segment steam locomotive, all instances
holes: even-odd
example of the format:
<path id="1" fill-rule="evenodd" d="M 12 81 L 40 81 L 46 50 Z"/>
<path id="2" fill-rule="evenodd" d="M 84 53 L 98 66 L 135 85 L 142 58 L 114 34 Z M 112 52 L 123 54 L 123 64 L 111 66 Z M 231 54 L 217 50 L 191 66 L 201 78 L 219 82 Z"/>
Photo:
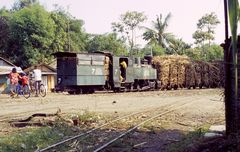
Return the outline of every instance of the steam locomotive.
<path id="1" fill-rule="evenodd" d="M 62 52 L 58 52 L 53 55 L 57 58 L 57 80 L 56 91 L 66 91 L 70 94 L 78 94 L 93 93 L 98 90 L 104 90 L 117 92 L 126 91 L 134 91 L 151 90 L 160 89 L 160 83 L 157 78 L 157 73 L 156 69 L 152 65 L 152 56 L 145 56 L 143 60 L 139 58 L 122 56 L 122 57 L 115 56 L 110 53 L 99 52 L 89 53 L 82 53 Z"/>

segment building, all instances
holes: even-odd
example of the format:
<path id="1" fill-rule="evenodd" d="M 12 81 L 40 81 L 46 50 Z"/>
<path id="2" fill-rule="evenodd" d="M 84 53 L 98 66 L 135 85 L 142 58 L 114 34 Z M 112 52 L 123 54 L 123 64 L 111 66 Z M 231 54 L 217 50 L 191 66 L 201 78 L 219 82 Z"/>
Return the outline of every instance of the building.
<path id="1" fill-rule="evenodd" d="M 56 69 L 46 64 L 42 63 L 42 64 L 35 65 L 28 68 L 23 71 L 28 74 L 32 72 L 33 72 L 35 66 L 37 66 L 37 68 L 41 70 L 42 74 L 42 83 L 45 85 L 48 92 L 53 91 L 55 87 L 56 81 L 56 73 L 57 75 Z"/>
<path id="2" fill-rule="evenodd" d="M 0 93 L 8 93 L 9 91 L 9 87 L 8 87 L 10 82 L 8 78 L 8 76 L 14 67 L 16 68 L 18 73 L 19 73 L 23 72 L 21 68 L 19 67 L 18 67 L 9 61 L 1 57 L 0 58 Z"/>

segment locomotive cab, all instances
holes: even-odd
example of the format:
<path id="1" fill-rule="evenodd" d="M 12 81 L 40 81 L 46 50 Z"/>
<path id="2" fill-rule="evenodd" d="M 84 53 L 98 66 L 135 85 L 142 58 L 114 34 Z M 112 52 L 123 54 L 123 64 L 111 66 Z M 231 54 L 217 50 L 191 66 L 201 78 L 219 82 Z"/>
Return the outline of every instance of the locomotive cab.
<path id="1" fill-rule="evenodd" d="M 120 74 L 120 80 L 121 82 L 125 82 L 126 80 L 126 73 L 128 65 L 128 58 L 120 58 L 119 60 Z"/>

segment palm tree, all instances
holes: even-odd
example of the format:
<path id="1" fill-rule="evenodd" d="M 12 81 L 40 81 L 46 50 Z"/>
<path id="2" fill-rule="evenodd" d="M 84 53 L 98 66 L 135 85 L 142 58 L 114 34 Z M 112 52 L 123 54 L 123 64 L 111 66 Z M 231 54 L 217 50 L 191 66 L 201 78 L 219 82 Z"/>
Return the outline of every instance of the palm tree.
<path id="1" fill-rule="evenodd" d="M 183 55 L 185 54 L 185 50 L 189 49 L 190 47 L 191 49 L 191 45 L 190 45 L 186 43 L 181 39 L 171 39 L 169 43 L 168 54 L 174 54 Z"/>
<path id="2" fill-rule="evenodd" d="M 157 18 L 156 21 L 152 21 L 153 25 L 153 29 L 146 27 L 142 27 L 147 30 L 144 32 L 143 37 L 144 40 L 149 41 L 151 41 L 148 43 L 153 43 L 157 44 L 162 47 L 165 48 L 166 48 L 169 42 L 173 37 L 174 36 L 170 33 L 167 33 L 165 32 L 168 26 L 169 21 L 171 17 L 171 13 L 168 13 L 168 14 L 163 21 L 162 15 L 161 13 L 159 17 L 157 14 Z"/>

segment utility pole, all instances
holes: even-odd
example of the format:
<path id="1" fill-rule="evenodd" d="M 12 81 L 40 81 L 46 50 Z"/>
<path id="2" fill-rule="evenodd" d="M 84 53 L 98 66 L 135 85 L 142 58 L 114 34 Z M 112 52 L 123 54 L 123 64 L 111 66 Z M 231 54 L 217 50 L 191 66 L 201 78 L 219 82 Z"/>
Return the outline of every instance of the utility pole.
<path id="1" fill-rule="evenodd" d="M 70 24 L 69 26 L 70 22 L 70 18 L 68 17 L 70 17 L 69 12 L 69 4 L 67 7 L 68 21 L 67 27 L 68 39 L 68 52 L 70 52 Z"/>
<path id="2" fill-rule="evenodd" d="M 229 55 L 230 55 L 229 52 L 230 41 L 228 38 L 228 5 L 227 0 L 224 0 L 224 9 L 225 27 L 225 43 L 223 47 L 224 47 L 224 72 L 225 82 L 224 80 L 225 86 L 224 84 L 225 90 L 224 89 L 225 97 L 225 110 L 226 128 L 226 134 L 229 135 L 230 135 L 233 130 L 233 126 L 232 124 L 233 120 L 233 116 L 232 105 L 233 104 L 231 98 L 231 75 L 230 66 L 231 65 L 227 64 L 231 62 Z"/>

